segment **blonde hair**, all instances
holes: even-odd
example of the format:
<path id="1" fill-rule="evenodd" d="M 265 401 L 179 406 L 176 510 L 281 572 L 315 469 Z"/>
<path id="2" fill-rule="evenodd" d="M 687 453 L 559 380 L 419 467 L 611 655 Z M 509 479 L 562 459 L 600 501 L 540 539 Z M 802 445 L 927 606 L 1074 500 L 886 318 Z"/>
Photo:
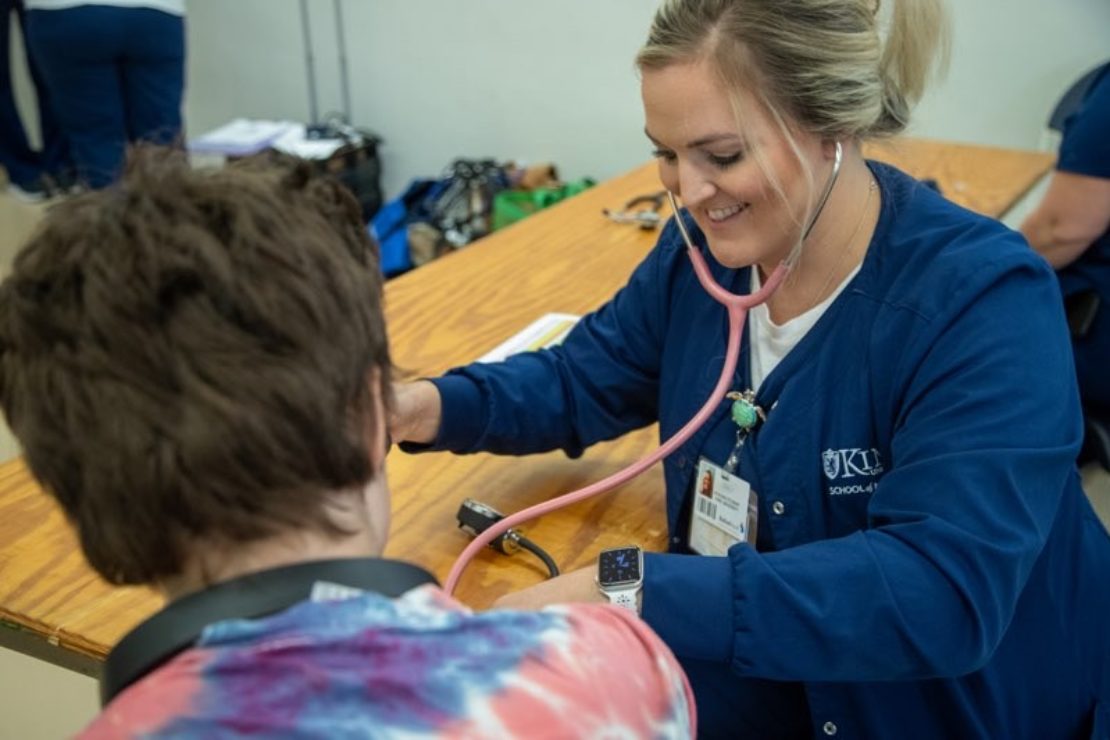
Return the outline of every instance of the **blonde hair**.
<path id="1" fill-rule="evenodd" d="M 943 0 L 893 0 L 881 15 L 879 0 L 664 0 L 654 18 L 648 39 L 635 60 L 640 70 L 657 70 L 680 63 L 707 62 L 730 93 L 730 101 L 739 130 L 743 130 L 744 112 L 740 91 L 749 91 L 779 129 L 802 169 L 813 205 L 820 189 L 793 132 L 799 128 L 826 140 L 885 138 L 903 131 L 932 74 L 946 68 L 949 51 L 949 28 Z M 779 179 L 757 147 L 750 153 L 783 203 L 788 201 Z M 786 261 L 793 264 L 800 258 L 804 228 Z"/>
<path id="2" fill-rule="evenodd" d="M 665 0 L 655 16 L 649 36 L 636 61 L 641 70 L 659 69 L 677 63 L 705 60 L 710 63 L 728 89 L 746 88 L 766 106 L 773 120 L 796 122 L 802 129 L 827 139 L 883 137 L 899 133 L 907 126 L 913 105 L 919 100 L 934 69 L 943 68 L 947 61 L 949 32 L 943 0 L 896 0 L 890 3 L 884 43 L 878 4 L 873 0 Z"/>

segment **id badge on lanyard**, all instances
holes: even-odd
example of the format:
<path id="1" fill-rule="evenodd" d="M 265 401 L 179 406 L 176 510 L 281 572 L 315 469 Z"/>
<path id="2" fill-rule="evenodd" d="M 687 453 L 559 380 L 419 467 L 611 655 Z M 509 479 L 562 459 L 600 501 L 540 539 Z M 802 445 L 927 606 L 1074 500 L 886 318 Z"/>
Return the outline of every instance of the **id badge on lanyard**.
<path id="1" fill-rule="evenodd" d="M 700 458 L 696 473 L 688 542 L 690 549 L 701 555 L 714 556 L 726 555 L 730 547 L 741 542 L 755 542 L 758 522 L 758 497 L 746 480 L 736 474 L 742 449 L 748 435 L 765 416 L 760 408 L 754 404 L 754 392 L 748 391 L 742 393 L 734 392 L 727 395 L 734 400 L 730 415 L 738 427 L 737 441 L 724 466 L 717 465 L 704 457 Z"/>

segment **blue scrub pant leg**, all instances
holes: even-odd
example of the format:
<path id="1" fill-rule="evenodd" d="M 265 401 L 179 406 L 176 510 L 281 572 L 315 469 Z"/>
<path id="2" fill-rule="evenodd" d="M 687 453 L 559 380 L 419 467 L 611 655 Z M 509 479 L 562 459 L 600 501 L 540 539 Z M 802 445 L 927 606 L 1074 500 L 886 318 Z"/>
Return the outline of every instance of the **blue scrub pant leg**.
<path id="1" fill-rule="evenodd" d="M 8 179 L 19 185 L 24 185 L 38 178 L 38 155 L 32 151 L 27 141 L 27 132 L 23 130 L 23 122 L 16 107 L 16 96 L 12 90 L 11 71 L 11 50 L 9 41 L 11 37 L 11 17 L 17 6 L 12 0 L 0 0 L 0 163 L 8 173 Z"/>
<path id="2" fill-rule="evenodd" d="M 181 138 L 181 103 L 184 86 L 184 23 L 181 17 L 151 9 L 104 6 L 83 6 L 62 10 L 36 10 L 28 13 L 27 33 L 31 49 L 42 70 L 62 128 L 70 144 L 80 178 L 93 188 L 110 184 L 121 171 L 127 142 L 142 140 L 168 143 Z"/>
<path id="3" fill-rule="evenodd" d="M 10 24 L 13 13 L 21 12 L 18 3 L 13 0 L 0 0 L 0 163 L 7 171 L 9 179 L 17 185 L 25 186 L 36 180 L 41 173 L 38 154 L 31 149 L 15 102 L 10 61 Z"/>
<path id="4" fill-rule="evenodd" d="M 144 32 L 130 44 L 127 62 L 122 67 L 126 122 L 129 141 L 144 141 L 162 145 L 181 144 L 183 135 L 182 107 L 185 79 L 185 26 L 182 18 L 157 11 L 138 10 L 133 23 Z"/>
<path id="5" fill-rule="evenodd" d="M 39 163 L 43 173 L 56 179 L 72 175 L 73 164 L 69 152 L 69 146 L 55 113 L 54 102 L 47 87 L 40 68 L 29 49 L 26 39 L 26 14 L 21 7 L 18 15 L 24 39 L 28 66 L 37 97 L 37 105 L 42 144 L 42 148 L 39 154 Z"/>
<path id="6" fill-rule="evenodd" d="M 13 13 L 23 33 L 26 46 L 25 14 L 20 0 L 0 0 L 0 162 L 8 171 L 10 180 L 21 186 L 33 185 L 43 173 L 57 178 L 67 175 L 70 168 L 67 144 L 56 119 L 49 96 L 37 64 L 29 52 L 27 62 L 38 101 L 38 113 L 43 149 L 38 153 L 31 148 L 15 103 L 11 69 L 10 26 Z"/>

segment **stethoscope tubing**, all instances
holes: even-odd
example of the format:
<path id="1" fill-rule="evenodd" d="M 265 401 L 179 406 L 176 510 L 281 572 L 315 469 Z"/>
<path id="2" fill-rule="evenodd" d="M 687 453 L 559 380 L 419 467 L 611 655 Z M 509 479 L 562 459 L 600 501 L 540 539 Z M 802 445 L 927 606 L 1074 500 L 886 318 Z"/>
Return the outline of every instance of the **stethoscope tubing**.
<path id="1" fill-rule="evenodd" d="M 611 490 L 635 478 L 687 442 L 716 410 L 728 391 L 737 365 L 744 324 L 749 309 L 767 301 L 780 286 L 790 269 L 786 262 L 779 264 L 756 293 L 745 295 L 732 294 L 715 281 L 703 256 L 693 242 L 685 225 L 675 195 L 668 190 L 668 195 L 676 223 L 685 244 L 698 281 L 709 295 L 726 307 L 729 320 L 729 331 L 724 365 L 714 390 L 699 411 L 677 432 L 646 457 L 599 481 L 580 489 L 530 507 L 508 516 L 491 526 L 472 540 L 455 561 L 443 588 L 449 594 L 453 593 L 467 565 L 480 550 L 510 529 L 530 520 Z M 838 140 L 832 171 L 809 223 L 803 233 L 803 240 L 808 237 L 825 206 L 839 175 L 842 159 L 842 147 Z"/>

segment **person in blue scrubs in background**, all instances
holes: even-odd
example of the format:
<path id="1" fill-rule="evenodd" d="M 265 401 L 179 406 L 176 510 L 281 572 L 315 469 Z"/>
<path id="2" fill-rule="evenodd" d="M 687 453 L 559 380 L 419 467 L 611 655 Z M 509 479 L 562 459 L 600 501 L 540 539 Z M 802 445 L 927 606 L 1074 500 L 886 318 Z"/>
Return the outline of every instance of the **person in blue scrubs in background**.
<path id="1" fill-rule="evenodd" d="M 38 99 L 39 124 L 42 137 L 42 149 L 37 151 L 32 148 L 15 102 L 11 63 L 10 34 L 12 18 L 16 21 L 22 33 L 25 29 L 25 13 L 22 0 L 0 0 L 0 163 L 7 172 L 10 191 L 21 200 L 39 201 L 66 189 L 70 185 L 71 176 L 66 147 L 57 125 L 37 66 L 31 57 L 27 54 L 27 64 Z"/>
<path id="2" fill-rule="evenodd" d="M 1083 431 L 1067 329 L 1053 272 L 1016 231 L 955 205 L 893 167 L 863 159 L 861 141 L 901 132 L 947 39 L 941 0 L 884 2 L 885 35 L 874 0 L 664 0 L 638 59 L 648 135 L 656 149 L 662 183 L 683 199 L 682 217 L 722 286 L 748 294 L 792 253 L 801 258 L 769 303 L 751 312 L 732 391 L 751 391 L 767 417 L 740 445 L 727 401 L 691 439 L 664 462 L 670 552 L 645 554 L 640 613 L 678 655 L 692 682 L 704 737 L 1106 738 L 1110 730 L 1110 537 L 1085 498 L 1074 462 Z M 611 301 L 581 321 L 560 347 L 455 369 L 440 378 L 400 386 L 391 431 L 405 449 L 524 454 L 560 448 L 573 457 L 590 445 L 656 422 L 667 439 L 689 420 L 709 396 L 723 365 L 728 324 L 725 309 L 699 287 L 673 218 L 655 247 Z M 759 498 L 755 542 L 705 537 L 709 524 L 692 504 L 702 474 L 720 470 L 737 453 L 735 472 Z M 603 600 L 589 567 L 512 595 L 503 606 Z M 801 236 L 832 170 L 837 141 L 844 147 L 844 165 L 809 237 Z M 732 494 L 717 485 L 713 500 Z"/>
<path id="3" fill-rule="evenodd" d="M 1046 258 L 1055 269 L 1075 327 L 1073 343 L 1080 392 L 1084 405 L 1101 419 L 1110 419 L 1110 64 L 1093 82 L 1078 109 L 1065 121 L 1058 161 L 1045 196 L 1035 211 L 1022 223 L 1022 230 L 1031 245 Z"/>
<path id="4" fill-rule="evenodd" d="M 182 105 L 185 77 L 185 0 L 104 0 L 95 3 L 78 0 L 24 0 L 27 8 L 26 42 L 40 70 L 60 125 L 70 148 L 81 183 L 96 189 L 114 182 L 123 168 L 125 147 L 130 143 L 143 142 L 166 145 L 178 142 L 182 135 Z"/>

